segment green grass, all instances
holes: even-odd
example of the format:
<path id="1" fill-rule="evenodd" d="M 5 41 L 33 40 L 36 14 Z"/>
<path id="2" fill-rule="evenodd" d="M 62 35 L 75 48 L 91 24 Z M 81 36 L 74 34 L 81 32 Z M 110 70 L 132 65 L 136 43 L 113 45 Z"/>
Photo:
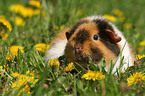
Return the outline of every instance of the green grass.
<path id="1" fill-rule="evenodd" d="M 122 31 L 124 35 L 127 39 L 129 43 L 131 43 L 136 54 L 145 54 L 145 48 L 138 45 L 140 42 L 145 40 L 144 36 L 145 30 L 145 13 L 144 9 L 145 1 L 143 0 L 119 0 L 121 1 L 115 0 L 76 0 L 43 0 L 42 5 L 43 3 L 46 13 L 46 17 L 44 18 L 40 15 L 29 18 L 24 18 L 26 25 L 21 27 L 17 26 L 12 22 L 11 23 L 13 28 L 12 32 L 5 32 L 9 35 L 6 41 L 5 41 L 0 38 L 0 48 L 1 46 L 0 55 L 0 66 L 9 66 L 5 68 L 6 72 L 0 69 L 3 74 L 0 75 L 0 94 L 4 96 L 11 95 L 29 95 L 38 96 L 43 95 L 47 96 L 68 95 L 73 96 L 77 94 L 79 96 L 93 96 L 102 95 L 111 96 L 115 96 L 122 95 L 120 96 L 129 95 L 145 95 L 145 88 L 141 87 L 142 81 L 138 82 L 138 83 L 131 86 L 127 86 L 127 82 L 126 79 L 132 74 L 136 72 L 140 72 L 145 73 L 145 69 L 144 68 L 145 64 L 139 65 L 136 64 L 135 66 L 130 68 L 124 73 L 120 73 L 116 76 L 109 74 L 104 71 L 105 79 L 100 81 L 96 81 L 81 79 L 81 77 L 85 72 L 66 72 L 62 73 L 59 69 L 52 69 L 45 61 L 45 53 L 39 52 L 33 49 L 35 44 L 41 43 L 50 44 L 55 35 L 59 30 L 55 30 L 54 27 L 58 26 L 59 27 L 63 25 L 66 28 L 73 25 L 77 21 L 84 17 L 94 15 L 102 15 L 106 14 L 113 15 L 117 18 L 120 17 L 114 15 L 113 10 L 118 9 L 122 11 L 125 18 L 126 18 L 124 22 L 121 22 L 117 19 L 117 21 L 113 23 Z M 19 94 L 21 89 L 16 90 L 16 88 L 12 89 L 11 85 L 17 80 L 11 75 L 13 72 L 17 72 L 21 74 L 25 74 L 29 69 L 30 72 L 35 71 L 34 75 L 39 80 L 35 85 L 28 81 L 28 85 L 32 88 L 30 90 L 30 94 L 23 92 Z M 25 0 L 0 0 L 0 15 L 5 15 L 8 21 L 12 16 L 16 16 L 17 14 L 8 11 L 10 6 L 14 4 L 21 4 L 25 6 L 29 6 L 28 5 Z M 6 60 L 6 56 L 9 49 L 13 45 L 18 45 L 24 47 L 24 53 L 20 53 L 12 62 Z M 131 28 L 127 29 L 122 26 L 126 23 L 131 24 Z M 97 66 L 92 63 L 91 65 L 94 67 L 94 70 L 100 70 L 99 66 Z M 143 50 L 137 51 L 138 46 Z M 81 14 L 77 14 L 80 9 L 82 12 Z M 3 76 L 4 73 L 5 75 L 7 71 L 7 75 Z M 19 87 L 23 88 L 24 86 Z"/>

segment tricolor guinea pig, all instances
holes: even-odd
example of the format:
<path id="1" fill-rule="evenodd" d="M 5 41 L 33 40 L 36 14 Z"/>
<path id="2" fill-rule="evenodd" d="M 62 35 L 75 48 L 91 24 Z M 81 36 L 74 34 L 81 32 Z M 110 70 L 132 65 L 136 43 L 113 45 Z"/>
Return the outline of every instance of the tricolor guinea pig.
<path id="1" fill-rule="evenodd" d="M 64 55 L 67 62 L 76 62 L 80 64 L 84 67 L 90 62 L 88 61 L 93 61 L 94 63 L 99 64 L 103 57 L 105 59 L 107 65 L 106 68 L 107 71 L 111 62 L 116 62 L 112 72 L 116 72 L 116 68 L 119 68 L 122 56 L 124 58 L 123 60 L 123 64 L 124 64 L 121 71 L 124 72 L 124 71 L 128 66 L 132 66 L 134 63 L 135 57 L 133 53 L 131 48 L 126 40 L 122 34 L 111 22 L 100 16 L 90 16 L 92 17 L 87 17 L 82 19 L 72 26 L 58 33 L 53 41 L 51 46 L 49 50 L 47 51 L 46 60 L 48 60 L 51 58 L 57 58 L 60 56 Z"/>

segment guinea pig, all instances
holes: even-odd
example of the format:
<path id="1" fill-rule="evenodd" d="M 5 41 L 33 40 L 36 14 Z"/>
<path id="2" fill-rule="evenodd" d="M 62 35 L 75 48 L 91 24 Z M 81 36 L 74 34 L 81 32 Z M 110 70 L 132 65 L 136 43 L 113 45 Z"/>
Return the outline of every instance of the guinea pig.
<path id="1" fill-rule="evenodd" d="M 114 67 L 112 73 L 116 72 L 116 69 L 119 68 L 120 64 L 122 61 L 121 59 L 124 58 L 123 61 L 123 66 L 121 72 L 124 72 L 127 67 L 129 66 L 133 66 L 135 59 L 132 49 L 129 45 L 127 41 L 123 35 L 111 22 L 100 16 L 91 16 L 82 19 L 72 26 L 62 31 L 57 34 L 55 39 L 54 39 L 50 48 L 47 52 L 46 57 L 46 61 L 50 59 L 51 58 L 57 58 L 60 56 L 64 55 L 67 62 L 76 62 L 82 66 L 85 67 L 90 62 L 88 61 L 93 61 L 94 63 L 99 64 L 103 57 L 104 59 L 105 57 L 106 65 L 107 63 L 106 70 L 109 70 L 111 62 L 116 62 Z"/>

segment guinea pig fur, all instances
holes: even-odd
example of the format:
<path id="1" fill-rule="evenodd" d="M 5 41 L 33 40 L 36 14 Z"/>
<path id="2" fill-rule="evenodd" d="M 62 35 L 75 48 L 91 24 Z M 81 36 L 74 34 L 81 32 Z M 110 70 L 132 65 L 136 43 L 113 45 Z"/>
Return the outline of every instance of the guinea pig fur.
<path id="1" fill-rule="evenodd" d="M 47 52 L 46 57 L 46 61 L 50 59 L 51 58 L 57 58 L 60 56 L 64 55 L 67 62 L 76 62 L 80 64 L 84 67 L 90 62 L 88 61 L 92 61 L 97 64 L 103 59 L 101 58 L 105 58 L 107 65 L 105 69 L 108 70 L 109 70 L 111 62 L 116 62 L 114 67 L 112 73 L 116 72 L 116 68 L 119 68 L 122 56 L 123 58 L 124 56 L 123 62 L 124 64 L 121 71 L 123 73 L 128 66 L 133 66 L 135 58 L 133 57 L 135 57 L 133 53 L 131 48 L 130 48 L 128 43 L 120 31 L 110 22 L 104 18 L 100 16 L 91 16 L 82 19 L 75 24 L 73 26 L 62 31 L 57 34 L 55 39 L 52 42 L 52 44 L 50 48 Z"/>

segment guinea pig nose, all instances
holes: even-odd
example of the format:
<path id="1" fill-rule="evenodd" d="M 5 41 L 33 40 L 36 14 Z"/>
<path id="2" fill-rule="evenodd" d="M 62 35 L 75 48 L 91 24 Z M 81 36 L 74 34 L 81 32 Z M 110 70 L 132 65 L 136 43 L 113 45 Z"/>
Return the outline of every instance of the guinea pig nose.
<path id="1" fill-rule="evenodd" d="M 75 48 L 76 53 L 81 52 L 82 51 L 82 47 L 80 45 L 76 45 Z"/>

